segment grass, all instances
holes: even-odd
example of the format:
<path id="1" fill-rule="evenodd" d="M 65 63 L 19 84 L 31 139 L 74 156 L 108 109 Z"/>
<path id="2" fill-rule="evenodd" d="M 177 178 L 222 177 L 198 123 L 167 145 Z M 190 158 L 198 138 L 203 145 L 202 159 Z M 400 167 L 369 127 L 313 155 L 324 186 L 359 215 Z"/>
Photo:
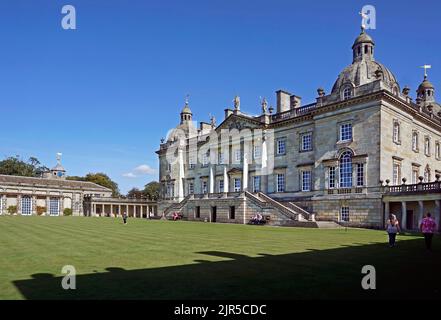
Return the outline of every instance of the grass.
<path id="1" fill-rule="evenodd" d="M 433 252 L 426 252 L 422 238 L 418 235 L 400 235 L 395 249 L 387 247 L 385 231 L 354 229 L 315 229 L 285 228 L 189 222 L 153 221 L 130 219 L 126 226 L 120 219 L 71 217 L 21 217 L 1 216 L 0 224 L 0 299 L 212 299 L 373 298 L 441 298 L 441 240 L 435 236 Z M 376 267 L 377 289 L 366 291 L 361 288 L 361 268 L 368 264 Z M 77 270 L 76 290 L 61 290 L 61 270 L 64 265 L 73 265 Z"/>

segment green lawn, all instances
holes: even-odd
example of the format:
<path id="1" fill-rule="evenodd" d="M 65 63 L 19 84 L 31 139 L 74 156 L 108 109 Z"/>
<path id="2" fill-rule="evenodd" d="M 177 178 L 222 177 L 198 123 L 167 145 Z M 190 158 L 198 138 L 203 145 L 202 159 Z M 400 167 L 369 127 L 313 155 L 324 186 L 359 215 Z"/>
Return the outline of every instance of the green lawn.
<path id="1" fill-rule="evenodd" d="M 237 299 L 343 298 L 408 297 L 441 297 L 441 242 L 439 236 L 435 237 L 433 253 L 424 249 L 423 239 L 418 235 L 400 235 L 396 249 L 386 246 L 386 234 L 382 231 L 354 229 L 307 229 L 164 221 L 152 221 L 129 219 L 128 225 L 123 225 L 120 219 L 108 218 L 60 217 L 22 217 L 0 216 L 0 299 Z M 368 264 L 375 266 L 377 275 L 377 289 L 369 291 L 361 290 L 361 267 Z M 76 290 L 61 290 L 61 268 L 65 265 L 74 265 L 77 271 Z"/>

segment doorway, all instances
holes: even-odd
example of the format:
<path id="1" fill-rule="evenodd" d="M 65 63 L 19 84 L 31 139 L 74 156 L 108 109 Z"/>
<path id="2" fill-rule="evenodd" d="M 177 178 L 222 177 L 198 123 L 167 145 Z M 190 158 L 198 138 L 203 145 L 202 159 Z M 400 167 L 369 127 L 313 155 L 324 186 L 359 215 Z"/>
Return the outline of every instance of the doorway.
<path id="1" fill-rule="evenodd" d="M 414 221 L 414 215 L 413 210 L 407 210 L 406 213 L 406 229 L 409 230 L 413 230 L 414 226 L 413 219 Z"/>
<path id="2" fill-rule="evenodd" d="M 214 205 L 211 209 L 211 222 L 216 222 L 217 216 L 217 207 L 215 206 Z"/>

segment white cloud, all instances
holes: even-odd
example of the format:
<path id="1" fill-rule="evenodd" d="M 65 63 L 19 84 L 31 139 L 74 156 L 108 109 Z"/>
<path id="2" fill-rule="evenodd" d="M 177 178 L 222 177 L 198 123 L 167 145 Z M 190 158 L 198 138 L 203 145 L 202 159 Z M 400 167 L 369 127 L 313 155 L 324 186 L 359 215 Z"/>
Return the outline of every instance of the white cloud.
<path id="1" fill-rule="evenodd" d="M 155 175 L 157 172 L 157 170 L 153 168 L 148 165 L 144 164 L 142 164 L 132 170 L 132 172 L 127 173 L 123 174 L 123 177 L 130 178 L 136 178 L 143 175 Z"/>
<path id="2" fill-rule="evenodd" d="M 156 169 L 152 168 L 148 165 L 147 165 L 144 164 L 139 166 L 134 169 L 134 172 L 141 174 L 152 175 L 156 174 Z"/>
<path id="3" fill-rule="evenodd" d="M 132 178 L 136 178 L 136 175 L 131 172 L 123 174 L 123 177 Z"/>

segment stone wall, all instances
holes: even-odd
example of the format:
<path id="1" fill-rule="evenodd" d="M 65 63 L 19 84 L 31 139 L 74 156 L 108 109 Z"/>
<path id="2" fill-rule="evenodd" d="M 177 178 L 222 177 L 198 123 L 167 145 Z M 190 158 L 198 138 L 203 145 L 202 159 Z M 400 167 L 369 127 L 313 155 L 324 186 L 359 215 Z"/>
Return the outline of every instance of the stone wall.
<path id="1" fill-rule="evenodd" d="M 313 211 L 316 215 L 316 220 L 321 221 L 334 221 L 345 225 L 357 227 L 368 227 L 381 228 L 383 225 L 383 207 L 381 198 L 374 199 L 373 197 L 369 199 L 351 199 L 329 200 L 312 201 Z M 342 221 L 340 217 L 340 211 L 341 207 L 349 207 L 349 222 Z"/>
<path id="2" fill-rule="evenodd" d="M 380 174 L 382 181 L 389 179 L 393 184 L 393 166 L 394 160 L 401 163 L 401 178 L 407 178 L 407 184 L 412 183 L 412 168 L 419 168 L 419 176 L 424 176 L 424 171 L 427 165 L 431 170 L 431 182 L 435 180 L 436 171 L 441 172 L 441 159 L 437 159 L 435 153 L 435 142 L 441 142 L 441 133 L 435 129 L 413 117 L 410 113 L 406 113 L 385 101 L 381 110 L 381 159 Z M 400 128 L 400 139 L 399 143 L 393 142 L 393 125 L 394 121 L 398 121 Z M 424 139 L 425 135 L 431 138 L 431 153 L 428 157 L 424 151 Z M 412 147 L 412 133 L 415 129 L 419 133 L 418 140 L 418 151 L 414 151 Z"/>

